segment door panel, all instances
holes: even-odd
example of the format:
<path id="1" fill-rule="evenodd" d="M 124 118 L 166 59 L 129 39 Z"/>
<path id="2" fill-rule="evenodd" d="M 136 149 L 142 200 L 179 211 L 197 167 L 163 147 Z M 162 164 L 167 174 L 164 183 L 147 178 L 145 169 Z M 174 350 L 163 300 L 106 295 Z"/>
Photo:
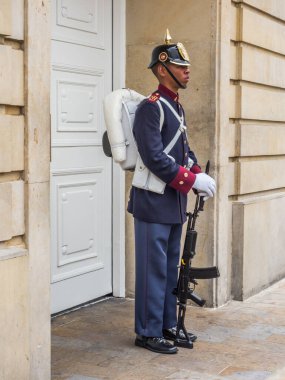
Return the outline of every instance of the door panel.
<path id="1" fill-rule="evenodd" d="M 54 9 L 54 19 L 53 38 L 59 40 L 105 49 L 108 42 L 105 36 L 106 28 L 105 30 L 106 18 L 108 23 L 110 17 L 109 10 L 111 5 L 109 0 L 106 0 L 107 5 L 103 0 L 57 0 Z"/>
<path id="2" fill-rule="evenodd" d="M 111 54 L 112 42 L 112 17 L 111 0 L 53 0 L 52 61 L 51 84 L 51 207 L 52 252 L 51 281 L 52 314 L 112 292 L 111 259 L 111 239 L 112 212 L 111 205 L 112 173 L 111 160 L 104 156 L 101 144 L 104 125 L 102 104 L 104 96 L 112 90 L 112 58 Z"/>

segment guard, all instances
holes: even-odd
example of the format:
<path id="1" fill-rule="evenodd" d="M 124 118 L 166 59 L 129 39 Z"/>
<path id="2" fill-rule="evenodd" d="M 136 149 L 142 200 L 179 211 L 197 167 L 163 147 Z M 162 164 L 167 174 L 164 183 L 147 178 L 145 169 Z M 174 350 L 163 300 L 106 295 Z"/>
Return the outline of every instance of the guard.
<path id="1" fill-rule="evenodd" d="M 182 227 L 186 219 L 187 194 L 193 188 L 206 198 L 214 196 L 216 189 L 214 180 L 209 175 L 202 173 L 194 153 L 190 148 L 186 133 L 185 116 L 183 108 L 179 101 L 178 90 L 186 88 L 189 80 L 189 72 L 190 61 L 187 52 L 182 43 L 171 44 L 171 38 L 167 29 L 165 43 L 154 48 L 149 66 L 159 83 L 158 88 L 151 96 L 141 102 L 136 113 L 133 130 L 141 161 L 149 171 L 148 181 L 154 177 L 164 184 L 163 191 L 159 193 L 140 187 L 133 183 L 127 210 L 134 216 L 135 234 L 136 274 L 135 297 L 135 329 L 136 335 L 135 344 L 158 353 L 173 354 L 179 350 L 170 341 L 175 340 L 177 323 L 176 298 L 172 293 L 177 283 L 177 267 L 179 260 Z M 195 335 L 188 333 L 192 342 L 196 339 Z M 135 176 L 139 176 L 140 166 L 137 166 Z M 161 105 L 163 109 L 163 123 L 161 123 Z M 183 340 L 183 332 L 180 335 Z"/>

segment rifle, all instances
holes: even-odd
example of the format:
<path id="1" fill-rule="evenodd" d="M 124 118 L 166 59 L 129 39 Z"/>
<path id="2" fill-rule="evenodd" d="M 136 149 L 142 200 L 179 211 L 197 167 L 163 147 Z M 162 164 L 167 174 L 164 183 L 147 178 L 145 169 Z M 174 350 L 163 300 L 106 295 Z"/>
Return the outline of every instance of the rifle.
<path id="1" fill-rule="evenodd" d="M 176 333 L 176 337 L 174 342 L 176 346 L 188 348 L 193 348 L 193 343 L 189 338 L 184 324 L 187 304 L 187 300 L 189 299 L 201 307 L 207 302 L 194 292 L 195 286 L 198 285 L 197 279 L 209 279 L 216 278 L 220 276 L 217 266 L 205 268 L 195 268 L 191 266 L 191 261 L 194 257 L 196 253 L 195 251 L 197 238 L 197 233 L 195 229 L 196 220 L 200 211 L 204 211 L 204 201 L 203 196 L 199 196 L 197 192 L 195 207 L 192 213 L 188 212 L 187 214 L 188 220 L 183 252 L 179 268 L 179 273 L 177 287 L 172 291 L 177 296 L 178 312 L 178 319 Z M 205 174 L 209 173 L 210 162 L 208 160 L 206 167 Z M 179 335 L 181 329 L 187 339 L 181 339 Z"/>

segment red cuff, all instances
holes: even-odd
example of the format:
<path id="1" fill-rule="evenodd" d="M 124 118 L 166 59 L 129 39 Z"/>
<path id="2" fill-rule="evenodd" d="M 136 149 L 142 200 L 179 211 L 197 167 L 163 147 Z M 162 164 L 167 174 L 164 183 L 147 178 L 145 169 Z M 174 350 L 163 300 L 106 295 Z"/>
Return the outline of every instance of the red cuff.
<path id="1" fill-rule="evenodd" d="M 181 166 L 180 166 L 177 174 L 175 177 L 168 185 L 173 188 L 185 194 L 189 192 L 193 185 L 196 179 L 196 175 L 185 168 Z"/>
<path id="2" fill-rule="evenodd" d="M 195 165 L 192 166 L 190 170 L 191 170 L 192 173 L 197 174 L 201 173 L 202 171 L 199 166 L 195 164 Z"/>

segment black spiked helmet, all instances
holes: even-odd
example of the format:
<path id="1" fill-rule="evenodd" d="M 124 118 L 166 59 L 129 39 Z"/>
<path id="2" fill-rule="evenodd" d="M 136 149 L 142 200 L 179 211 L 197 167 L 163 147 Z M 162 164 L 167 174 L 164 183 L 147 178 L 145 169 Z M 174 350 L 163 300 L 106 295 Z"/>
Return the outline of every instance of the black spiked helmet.
<path id="1" fill-rule="evenodd" d="M 153 50 L 150 64 L 149 64 L 148 68 L 151 68 L 158 63 L 170 63 L 178 65 L 186 66 L 190 66 L 189 56 L 183 44 L 179 42 L 176 44 L 171 44 L 171 37 L 169 33 L 168 28 L 165 37 L 165 44 L 157 46 Z"/>

